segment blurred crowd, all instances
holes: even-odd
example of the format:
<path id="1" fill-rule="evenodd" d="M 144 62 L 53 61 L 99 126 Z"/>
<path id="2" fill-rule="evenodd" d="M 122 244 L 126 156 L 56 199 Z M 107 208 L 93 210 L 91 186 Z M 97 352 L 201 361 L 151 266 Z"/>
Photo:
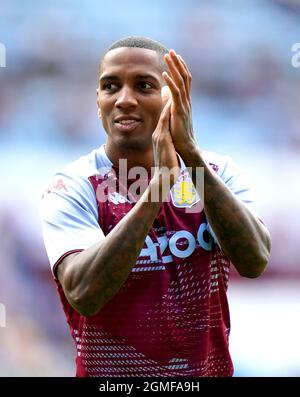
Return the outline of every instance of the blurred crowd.
<path id="1" fill-rule="evenodd" d="M 75 353 L 62 312 L 43 245 L 38 214 L 39 198 L 48 178 L 66 164 L 103 143 L 106 137 L 97 117 L 96 100 L 97 73 L 101 55 L 109 44 L 121 37 L 133 34 L 149 36 L 176 50 L 186 59 L 193 76 L 193 106 L 194 126 L 199 144 L 203 148 L 232 156 L 247 173 L 256 189 L 259 213 L 271 231 L 273 243 L 271 264 L 263 277 L 295 278 L 300 276 L 300 246 L 297 242 L 300 217 L 299 157 L 300 151 L 300 69 L 292 66 L 292 45 L 300 40 L 300 2 L 291 0 L 232 0 L 140 1 L 136 0 L 107 2 L 74 0 L 37 2 L 33 0 L 0 0 L 0 42 L 6 47 L 6 68 L 0 68 L 0 164 L 1 168 L 0 199 L 0 251 L 1 257 L 0 276 L 0 302 L 6 306 L 6 328 L 0 328 L 0 376 L 74 376 L 73 357 Z M 232 282 L 238 282 L 239 278 L 233 273 Z"/>

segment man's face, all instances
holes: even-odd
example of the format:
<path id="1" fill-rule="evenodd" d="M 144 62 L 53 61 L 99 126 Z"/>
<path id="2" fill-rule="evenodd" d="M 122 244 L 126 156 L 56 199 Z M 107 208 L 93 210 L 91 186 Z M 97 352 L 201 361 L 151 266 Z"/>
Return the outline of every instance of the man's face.
<path id="1" fill-rule="evenodd" d="M 160 57 L 155 51 L 139 48 L 129 48 L 125 47 L 112 50 L 106 54 L 101 64 L 100 73 L 99 86 L 97 92 L 97 100 L 98 110 L 101 115 L 103 126 L 107 133 L 109 142 L 118 148 L 123 149 L 144 149 L 152 147 L 152 133 L 154 132 L 162 110 L 161 88 L 164 85 L 162 77 L 162 67 Z"/>

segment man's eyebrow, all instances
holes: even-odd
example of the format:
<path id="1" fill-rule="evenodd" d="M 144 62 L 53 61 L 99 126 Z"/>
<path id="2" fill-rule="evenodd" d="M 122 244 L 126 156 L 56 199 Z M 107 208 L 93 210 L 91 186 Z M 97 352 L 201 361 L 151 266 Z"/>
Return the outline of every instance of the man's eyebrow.
<path id="1" fill-rule="evenodd" d="M 147 79 L 151 79 L 157 82 L 159 82 L 158 78 L 153 75 L 149 74 L 139 74 L 134 76 L 134 79 L 141 79 L 145 80 Z M 118 76 L 114 75 L 102 75 L 104 76 L 100 76 L 100 81 L 105 81 L 109 80 L 110 81 L 115 80 L 119 80 Z"/>
<path id="2" fill-rule="evenodd" d="M 159 82 L 158 78 L 153 75 L 149 74 L 144 75 L 140 74 L 138 75 L 136 75 L 135 78 L 138 79 L 151 79 L 156 81 Z"/>
<path id="3" fill-rule="evenodd" d="M 104 76 L 100 76 L 100 81 L 113 80 L 118 80 L 118 77 L 114 75 L 102 75 Z"/>

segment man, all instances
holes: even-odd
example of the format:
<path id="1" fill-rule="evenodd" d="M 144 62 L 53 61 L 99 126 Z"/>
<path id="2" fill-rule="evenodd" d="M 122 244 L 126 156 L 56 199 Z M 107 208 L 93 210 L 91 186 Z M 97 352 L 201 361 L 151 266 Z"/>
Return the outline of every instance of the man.
<path id="1" fill-rule="evenodd" d="M 42 201 L 42 219 L 45 244 L 68 322 L 77 347 L 77 376 L 232 376 L 233 368 L 228 349 L 228 339 L 230 327 L 226 293 L 230 261 L 242 276 L 257 277 L 262 273 L 269 259 L 270 247 L 269 233 L 256 215 L 249 188 L 234 163 L 228 158 L 203 151 L 197 143 L 193 132 L 191 110 L 191 76 L 188 68 L 181 56 L 150 39 L 142 37 L 128 37 L 115 42 L 106 52 L 101 62 L 97 99 L 98 113 L 107 134 L 106 144 L 71 164 L 61 173 L 56 174 Z M 138 180 L 135 167 L 146 172 Z M 145 188 L 134 189 L 137 183 Z"/>

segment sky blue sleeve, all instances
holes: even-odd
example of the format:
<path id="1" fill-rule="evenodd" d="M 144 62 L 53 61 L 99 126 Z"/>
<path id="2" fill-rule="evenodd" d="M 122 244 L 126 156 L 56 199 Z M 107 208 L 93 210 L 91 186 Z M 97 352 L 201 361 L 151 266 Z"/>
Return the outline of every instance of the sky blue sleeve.
<path id="1" fill-rule="evenodd" d="M 87 178 L 79 177 L 74 178 L 70 175 L 62 173 L 58 173 L 53 178 L 43 195 L 40 206 L 40 213 L 44 242 L 45 246 L 52 270 L 53 268 L 65 254 L 71 251 L 83 250 L 98 242 L 105 237 L 98 223 L 98 209 L 94 189 Z"/>
<path id="2" fill-rule="evenodd" d="M 253 188 L 249 179 L 237 164 L 229 157 L 227 157 L 227 161 L 224 169 L 220 176 L 224 182 L 228 187 L 251 211 L 255 216 L 258 216 L 255 200 Z"/>
<path id="3" fill-rule="evenodd" d="M 256 217 L 258 217 L 258 215 L 255 203 L 253 188 L 250 181 L 245 174 L 237 164 L 230 157 L 226 157 L 225 163 L 223 167 L 220 167 L 218 174 L 226 185 L 235 195 L 239 200 L 243 202 Z M 214 238 L 217 243 L 218 241 L 215 234 L 210 225 L 208 225 L 208 229 Z"/>

